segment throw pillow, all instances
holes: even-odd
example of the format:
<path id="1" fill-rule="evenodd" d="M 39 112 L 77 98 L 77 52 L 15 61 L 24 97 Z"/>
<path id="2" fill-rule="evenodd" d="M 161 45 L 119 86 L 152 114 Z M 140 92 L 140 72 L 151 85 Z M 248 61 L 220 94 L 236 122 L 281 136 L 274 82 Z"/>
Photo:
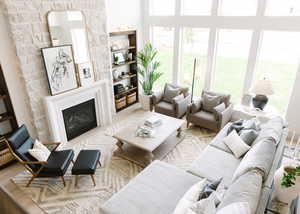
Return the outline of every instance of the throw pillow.
<path id="1" fill-rule="evenodd" d="M 244 128 L 243 125 L 243 121 L 245 120 L 240 119 L 242 120 L 239 120 L 231 124 L 227 131 L 227 135 L 228 135 L 230 134 L 232 130 L 236 130 L 237 134 L 238 133 Z"/>
<path id="2" fill-rule="evenodd" d="M 180 88 L 176 87 L 171 86 L 173 85 L 167 84 L 165 86 L 163 98 L 163 101 L 170 103 L 172 103 L 173 98 L 174 98 L 180 94 L 181 92 Z"/>
<path id="3" fill-rule="evenodd" d="M 173 213 L 174 214 L 185 214 L 185 213 L 190 206 L 194 203 L 198 201 L 199 194 L 207 183 L 207 180 L 205 179 L 202 180 L 192 186 L 184 195 L 180 200 L 175 209 Z"/>
<path id="4" fill-rule="evenodd" d="M 194 203 L 189 207 L 188 207 L 186 212 L 183 214 L 216 214 L 216 207 L 215 202 L 216 198 L 215 194 L 210 194 L 212 195 L 208 198 L 201 200 L 198 202 Z"/>
<path id="5" fill-rule="evenodd" d="M 223 208 L 216 213 L 218 214 L 251 214 L 251 212 L 250 207 L 248 202 L 238 202 L 230 204 L 229 205 Z"/>
<path id="6" fill-rule="evenodd" d="M 255 130 L 241 130 L 240 132 L 240 136 L 243 141 L 248 145 L 251 146 L 254 141 L 257 137 L 258 136 L 258 132 Z"/>
<path id="7" fill-rule="evenodd" d="M 47 147 L 42 144 L 42 143 L 37 140 L 36 140 L 33 146 L 33 148 L 28 150 L 29 154 L 39 161 L 47 161 L 47 160 L 49 157 L 51 152 L 49 151 Z"/>
<path id="8" fill-rule="evenodd" d="M 184 96 L 185 95 L 181 94 L 172 99 L 172 103 L 174 104 L 179 102 L 183 100 L 184 100 Z"/>
<path id="9" fill-rule="evenodd" d="M 225 104 L 223 103 L 219 104 L 218 106 L 214 107 L 214 112 L 216 120 L 220 120 L 219 116 L 226 108 Z"/>
<path id="10" fill-rule="evenodd" d="M 220 96 L 212 96 L 207 94 L 203 94 L 202 99 L 202 104 L 203 110 L 214 113 L 214 108 L 220 104 L 221 102 L 222 97 Z"/>
<path id="11" fill-rule="evenodd" d="M 246 144 L 240 137 L 234 129 L 230 134 L 223 139 L 225 144 L 226 144 L 233 153 L 236 158 L 239 158 L 247 152 L 251 147 Z"/>
<path id="12" fill-rule="evenodd" d="M 202 191 L 200 192 L 198 200 L 201 200 L 207 198 L 215 191 L 216 191 L 223 178 L 220 178 L 220 179 L 216 181 L 205 185 Z"/>

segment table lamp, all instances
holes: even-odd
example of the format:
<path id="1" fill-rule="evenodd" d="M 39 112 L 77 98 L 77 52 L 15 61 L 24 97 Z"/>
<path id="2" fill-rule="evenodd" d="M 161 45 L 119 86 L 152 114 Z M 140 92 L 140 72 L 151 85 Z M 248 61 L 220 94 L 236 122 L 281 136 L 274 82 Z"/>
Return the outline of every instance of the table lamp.
<path id="1" fill-rule="evenodd" d="M 272 86 L 271 81 L 264 78 L 265 79 L 258 80 L 253 86 L 250 91 L 256 95 L 252 100 L 253 104 L 254 107 L 259 109 L 262 110 L 263 110 L 266 105 L 268 101 L 268 99 L 267 95 L 273 95 L 274 93 L 273 87 Z"/>

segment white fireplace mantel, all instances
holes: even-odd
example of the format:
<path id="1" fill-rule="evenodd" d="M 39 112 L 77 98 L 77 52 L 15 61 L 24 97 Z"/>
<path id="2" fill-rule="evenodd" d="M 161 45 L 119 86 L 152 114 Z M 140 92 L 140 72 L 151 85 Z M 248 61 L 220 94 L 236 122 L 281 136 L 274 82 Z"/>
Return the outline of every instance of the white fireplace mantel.
<path id="1" fill-rule="evenodd" d="M 64 143 L 68 141 L 67 138 L 63 116 L 63 110 L 82 103 L 95 98 L 95 105 L 97 121 L 97 126 L 104 126 L 108 125 L 112 123 L 112 114 L 111 101 L 108 84 L 107 80 L 100 80 L 89 86 L 77 88 L 77 89 L 61 94 L 54 96 L 48 96 L 44 98 L 44 102 L 47 118 L 48 123 L 52 140 L 55 141 Z"/>

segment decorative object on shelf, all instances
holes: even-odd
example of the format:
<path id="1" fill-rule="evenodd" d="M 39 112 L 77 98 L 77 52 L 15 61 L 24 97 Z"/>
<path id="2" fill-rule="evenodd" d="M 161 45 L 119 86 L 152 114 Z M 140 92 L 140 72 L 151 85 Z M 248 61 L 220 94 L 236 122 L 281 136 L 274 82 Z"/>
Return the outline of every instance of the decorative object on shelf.
<path id="1" fill-rule="evenodd" d="M 268 80 L 265 78 L 261 79 L 263 80 L 258 80 L 251 89 L 250 91 L 256 95 L 253 99 L 253 106 L 258 109 L 263 110 L 266 105 L 268 101 L 268 99 L 267 95 L 273 95 L 274 93 L 274 91 L 270 80 Z"/>
<path id="2" fill-rule="evenodd" d="M 144 49 L 137 54 L 138 65 L 138 71 L 141 77 L 140 83 L 143 89 L 143 93 L 140 94 L 140 102 L 144 110 L 150 110 L 151 106 L 151 97 L 153 93 L 153 89 L 154 83 L 164 74 L 162 73 L 157 71 L 161 64 L 157 61 L 155 59 L 158 53 L 158 51 L 149 43 L 145 45 Z"/>
<path id="3" fill-rule="evenodd" d="M 131 53 L 127 53 L 127 59 L 128 61 L 132 61 L 133 59 L 133 54 Z"/>
<path id="4" fill-rule="evenodd" d="M 119 78 L 119 73 L 117 69 L 114 69 L 113 72 L 113 76 L 114 80 L 118 80 Z"/>
<path id="5" fill-rule="evenodd" d="M 282 165 L 276 172 L 274 176 L 275 194 L 276 199 L 281 202 L 288 204 L 290 204 L 293 200 L 297 198 L 297 197 L 300 193 L 300 166 L 294 166 L 290 165 L 286 166 Z"/>
<path id="6" fill-rule="evenodd" d="M 121 84 L 118 84 L 114 85 L 114 93 L 117 94 L 123 93 L 125 91 L 125 87 Z"/>
<path id="7" fill-rule="evenodd" d="M 127 95 L 126 99 L 127 105 L 129 105 L 136 102 L 136 92 L 134 92 L 132 93 Z"/>
<path id="8" fill-rule="evenodd" d="M 111 46 L 111 51 L 115 51 L 119 49 L 118 45 L 114 44 Z"/>
<path id="9" fill-rule="evenodd" d="M 126 62 L 126 61 L 124 57 L 123 53 L 115 53 L 113 54 L 114 64 L 118 65 Z"/>
<path id="10" fill-rule="evenodd" d="M 85 63 L 82 63 L 78 64 L 78 69 L 80 84 L 82 86 L 86 86 L 91 84 L 95 82 L 95 77 L 92 64 L 89 62 Z"/>
<path id="11" fill-rule="evenodd" d="M 116 109 L 119 110 L 125 107 L 126 107 L 126 96 L 125 96 L 123 97 L 122 97 L 118 99 L 115 100 Z"/>
<path id="12" fill-rule="evenodd" d="M 56 95 L 73 89 L 78 88 L 77 80 L 76 76 L 74 60 L 73 56 L 72 45 L 63 45 L 65 46 L 60 46 L 48 48 L 43 48 L 42 53 L 49 85 L 51 95 Z"/>

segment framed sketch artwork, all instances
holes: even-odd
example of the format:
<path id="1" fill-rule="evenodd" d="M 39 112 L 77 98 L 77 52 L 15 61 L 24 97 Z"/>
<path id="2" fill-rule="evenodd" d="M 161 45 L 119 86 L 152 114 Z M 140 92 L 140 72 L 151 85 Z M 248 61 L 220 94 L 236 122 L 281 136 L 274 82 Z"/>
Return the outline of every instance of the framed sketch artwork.
<path id="1" fill-rule="evenodd" d="M 81 87 L 82 86 L 86 86 L 91 84 L 94 83 L 95 80 L 93 68 L 92 64 L 89 62 L 85 63 L 82 63 L 78 64 L 78 70 L 80 82 Z"/>
<path id="2" fill-rule="evenodd" d="M 48 48 L 42 48 L 42 54 L 45 66 L 51 95 L 55 95 L 74 89 L 78 87 L 75 68 L 73 53 L 72 49 L 72 45 L 62 45 L 64 46 L 59 46 Z"/>

